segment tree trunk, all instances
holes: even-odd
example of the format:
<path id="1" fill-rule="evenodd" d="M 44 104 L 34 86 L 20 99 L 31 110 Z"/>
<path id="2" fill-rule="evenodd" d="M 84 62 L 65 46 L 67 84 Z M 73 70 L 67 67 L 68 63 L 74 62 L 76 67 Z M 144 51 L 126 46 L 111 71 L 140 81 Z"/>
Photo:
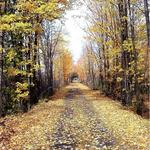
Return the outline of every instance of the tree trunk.
<path id="1" fill-rule="evenodd" d="M 49 84 L 49 95 L 52 96 L 54 91 L 53 90 L 53 62 L 54 61 L 50 60 L 50 71 Z"/>
<path id="2" fill-rule="evenodd" d="M 134 82 L 135 80 L 134 89 L 134 93 L 136 98 L 137 112 L 139 115 L 142 115 L 142 108 L 143 104 L 141 99 L 140 96 L 139 86 L 137 72 L 138 72 L 137 68 L 138 54 L 138 53 L 135 46 L 135 29 L 134 27 L 135 23 L 134 19 L 135 21 L 134 14 L 134 8 L 131 9 L 131 7 L 130 0 L 128 0 L 129 14 L 130 21 L 131 35 L 133 49 L 134 61 Z"/>
<path id="3" fill-rule="evenodd" d="M 147 78 L 149 83 L 150 82 L 149 79 L 150 65 L 149 67 L 150 60 L 149 62 L 150 54 L 150 22 L 149 11 L 148 4 L 149 6 L 148 1 L 149 0 L 144 0 L 144 4 L 145 16 L 146 22 L 147 36 L 147 41 L 148 39 L 147 46 L 146 56 L 145 65 L 145 82 L 147 85 L 146 81 L 147 83 Z"/>
<path id="4" fill-rule="evenodd" d="M 32 87 L 31 92 L 32 96 L 31 97 L 31 103 L 34 104 L 38 102 L 38 95 L 39 97 L 38 93 L 39 94 L 38 90 L 39 86 L 38 88 L 39 84 L 38 83 L 37 73 L 36 69 L 33 69 L 33 81 L 34 87 Z M 35 67 L 37 64 L 37 58 L 38 54 L 37 56 L 38 50 L 37 51 L 38 43 L 38 34 L 39 33 L 35 32 L 34 47 L 34 51 L 33 60 Z"/>
<path id="5" fill-rule="evenodd" d="M 3 46 L 3 34 L 1 31 L 0 35 L 1 33 L 1 44 L 0 49 L 2 49 L 0 52 L 0 118 L 2 116 L 3 110 L 3 96 L 2 92 L 3 86 L 3 51 L 2 46 L 3 48 L 2 44 Z"/>
<path id="6" fill-rule="evenodd" d="M 130 90 L 129 79 L 127 72 L 127 70 L 129 66 L 128 63 L 129 65 L 130 57 L 130 53 L 125 49 L 123 45 L 126 40 L 127 42 L 128 38 L 128 25 L 127 16 L 128 18 L 127 11 L 127 4 L 126 0 L 119 0 L 118 2 L 119 12 L 121 27 L 121 42 L 122 46 L 121 61 L 121 66 L 123 70 L 122 76 L 121 89 L 122 91 L 121 92 L 122 104 L 124 105 L 128 105 L 130 102 L 130 93 L 129 95 Z"/>
<path id="7" fill-rule="evenodd" d="M 148 47 L 149 49 L 150 47 L 150 22 L 149 11 L 148 4 L 148 0 L 144 0 L 144 4 L 145 16 L 146 21 L 147 33 Z"/>
<path id="8" fill-rule="evenodd" d="M 3 69 L 4 71 L 3 66 L 4 68 L 3 64 L 4 66 L 3 61 L 3 54 L 4 42 L 4 38 L 5 34 L 2 30 L 0 33 L 0 117 L 5 113 L 4 110 L 4 102 L 3 87 L 4 89 L 3 84 L 4 83 L 3 79 L 4 81 L 3 76 Z M 0 8 L 1 14 L 2 17 L 2 13 L 6 14 L 7 5 L 7 1 L 5 1 L 4 0 L 3 5 L 2 4 Z"/>

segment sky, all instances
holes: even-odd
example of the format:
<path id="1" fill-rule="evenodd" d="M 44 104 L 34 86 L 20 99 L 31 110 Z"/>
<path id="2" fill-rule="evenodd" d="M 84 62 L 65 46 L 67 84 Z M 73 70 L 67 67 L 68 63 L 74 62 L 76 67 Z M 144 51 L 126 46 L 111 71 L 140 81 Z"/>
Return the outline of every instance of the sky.
<path id="1" fill-rule="evenodd" d="M 66 14 L 65 19 L 66 17 L 65 28 L 66 32 L 67 30 L 68 46 L 69 49 L 72 53 L 74 62 L 76 63 L 82 53 L 82 49 L 84 41 L 84 32 L 82 28 L 83 28 L 84 21 L 83 17 L 78 17 L 82 14 L 84 14 L 84 10 L 85 10 L 82 5 L 81 7 L 79 7 L 73 10 L 69 10 Z"/>

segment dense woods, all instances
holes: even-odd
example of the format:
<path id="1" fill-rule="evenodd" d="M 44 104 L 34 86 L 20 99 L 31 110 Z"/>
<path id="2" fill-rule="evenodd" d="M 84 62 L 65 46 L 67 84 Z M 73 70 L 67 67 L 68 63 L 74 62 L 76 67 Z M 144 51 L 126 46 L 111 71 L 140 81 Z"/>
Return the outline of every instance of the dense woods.
<path id="1" fill-rule="evenodd" d="M 87 28 L 85 29 L 86 35 L 86 43 L 83 54 L 77 64 L 78 71 L 81 79 L 84 82 L 94 89 L 98 89 L 102 90 L 105 95 L 109 96 L 122 102 L 123 106 L 133 106 L 138 114 L 142 114 L 143 112 L 144 103 L 148 101 L 149 87 L 149 77 L 150 69 L 149 71 L 150 44 L 150 30 L 149 9 L 149 5 L 147 0 L 109 0 L 103 1 L 89 0 L 82 3 L 86 6 L 88 10 L 86 15 L 87 19 L 86 24 Z"/>
<path id="2" fill-rule="evenodd" d="M 149 133 L 150 87 L 150 0 L 0 0 L 0 150 L 104 150 L 146 150 L 150 149 Z"/>
<path id="3" fill-rule="evenodd" d="M 68 2 L 63 0 L 62 1 L 54 0 L 50 1 L 46 0 L 31 0 L 27 1 L 23 0 L 15 1 L 17 0 L 5 0 L 0 2 L 1 15 L 0 22 L 0 33 L 1 35 L 0 46 L 1 44 L 0 53 L 0 116 L 9 113 L 16 111 L 22 111 L 26 112 L 33 105 L 38 102 L 39 98 L 42 96 L 50 96 L 54 94 L 55 89 L 61 87 L 66 82 L 67 77 L 71 70 L 70 66 L 72 65 L 72 58 L 71 53 L 67 50 L 62 30 L 63 26 L 63 22 L 62 18 L 64 13 L 68 6 Z"/>
<path id="4" fill-rule="evenodd" d="M 70 4 L 70 1 L 60 0 L 31 0 L 27 1 L 23 0 L 5 0 L 0 2 L 1 15 L 0 22 L 0 31 L 1 37 L 0 41 L 1 45 L 0 52 L 0 116 L 14 112 L 22 111 L 25 112 L 29 110 L 31 106 L 37 103 L 41 97 L 48 96 L 52 96 L 57 89 L 70 82 L 72 72 L 79 75 L 80 80 L 88 85 L 93 89 L 100 89 L 104 94 L 120 101 L 125 106 L 133 106 L 136 112 L 141 115 L 143 112 L 143 108 L 148 100 L 149 88 L 149 61 L 150 54 L 149 50 L 150 44 L 150 28 L 149 7 L 148 0 L 105 0 L 107 1 L 87 0 L 81 1 L 81 4 L 87 7 L 85 22 L 86 26 L 84 29 L 85 33 L 85 42 L 82 55 L 75 67 L 74 67 L 71 53 L 67 48 L 63 29 L 64 21 L 64 15 Z"/>

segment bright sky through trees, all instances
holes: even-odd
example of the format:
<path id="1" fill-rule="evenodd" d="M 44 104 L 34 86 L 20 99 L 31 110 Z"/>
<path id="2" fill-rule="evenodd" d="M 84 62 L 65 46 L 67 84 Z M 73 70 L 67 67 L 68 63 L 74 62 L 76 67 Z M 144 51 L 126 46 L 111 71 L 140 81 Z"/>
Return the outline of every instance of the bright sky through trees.
<path id="1" fill-rule="evenodd" d="M 85 6 L 77 6 L 77 8 L 72 9 L 74 10 L 69 10 L 66 14 L 66 20 L 65 24 L 66 28 L 65 28 L 68 34 L 69 49 L 72 53 L 74 61 L 76 62 L 79 58 L 81 54 L 83 45 L 84 37 L 84 31 L 82 29 L 84 25 L 85 20 L 84 20 L 83 16 L 85 13 L 85 8 L 86 10 Z"/>

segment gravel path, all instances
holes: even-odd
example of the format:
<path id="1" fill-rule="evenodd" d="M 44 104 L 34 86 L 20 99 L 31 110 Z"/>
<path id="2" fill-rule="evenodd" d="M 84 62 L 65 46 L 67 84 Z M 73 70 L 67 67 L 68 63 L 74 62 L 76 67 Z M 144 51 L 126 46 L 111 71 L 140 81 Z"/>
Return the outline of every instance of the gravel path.
<path id="1" fill-rule="evenodd" d="M 74 150 L 78 149 L 93 150 L 97 149 L 101 150 L 106 149 L 112 149 L 113 145 L 115 144 L 115 140 L 113 136 L 104 125 L 100 118 L 97 115 L 93 108 L 92 103 L 86 100 L 86 98 L 79 89 L 75 88 L 71 89 L 70 89 L 66 96 L 65 101 L 65 110 L 62 114 L 58 122 L 57 121 L 57 126 L 56 130 L 52 136 L 52 143 L 51 149 L 56 150 Z"/>

